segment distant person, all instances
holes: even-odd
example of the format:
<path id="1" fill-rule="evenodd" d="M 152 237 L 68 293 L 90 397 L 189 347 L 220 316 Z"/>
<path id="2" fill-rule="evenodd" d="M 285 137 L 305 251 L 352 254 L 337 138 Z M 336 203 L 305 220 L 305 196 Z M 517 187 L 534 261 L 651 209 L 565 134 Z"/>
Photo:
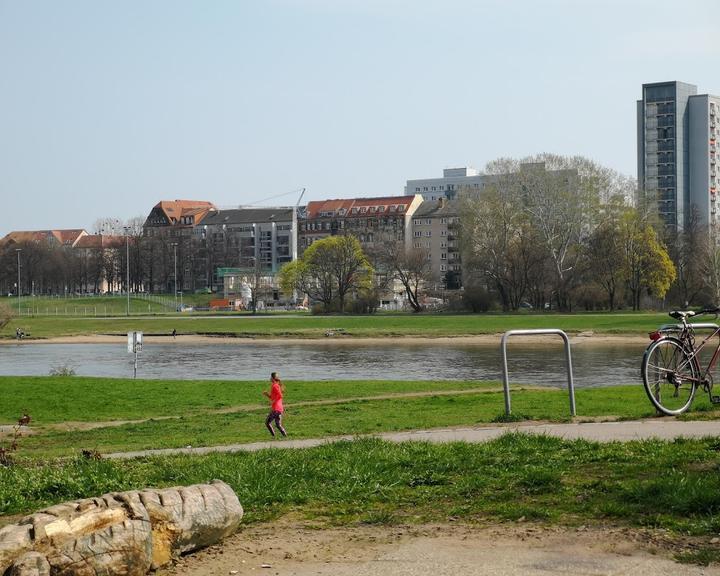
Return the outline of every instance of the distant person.
<path id="1" fill-rule="evenodd" d="M 172 332 L 172 336 L 175 341 L 177 333 L 176 329 L 173 329 Z"/>
<path id="2" fill-rule="evenodd" d="M 279 430 L 283 437 L 287 436 L 286 430 L 282 427 L 282 416 L 284 411 L 283 402 L 284 386 L 281 382 L 278 374 L 274 371 L 271 375 L 271 384 L 269 392 L 263 390 L 263 395 L 270 399 L 271 408 L 265 423 L 267 428 L 274 438 L 276 435 L 271 423 L 275 421 L 275 427 Z"/>

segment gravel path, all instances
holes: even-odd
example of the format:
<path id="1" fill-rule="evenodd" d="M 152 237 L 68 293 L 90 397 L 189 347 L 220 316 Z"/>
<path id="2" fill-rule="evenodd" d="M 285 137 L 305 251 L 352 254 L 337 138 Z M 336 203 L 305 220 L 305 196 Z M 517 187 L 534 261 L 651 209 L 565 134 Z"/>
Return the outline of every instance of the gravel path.
<path id="1" fill-rule="evenodd" d="M 672 440 L 679 437 L 692 438 L 700 438 L 710 436 L 720 436 L 720 421 L 683 421 L 667 419 L 653 419 L 653 420 L 551 424 L 524 423 L 476 427 L 470 427 L 379 433 L 371 436 L 394 442 L 421 441 L 440 443 L 460 441 L 469 442 L 484 442 L 489 441 L 509 432 L 519 432 L 552 436 L 570 440 L 579 439 L 602 442 L 654 439 Z M 269 448 L 278 449 L 307 448 L 343 440 L 352 440 L 358 436 L 338 436 L 325 438 L 305 439 L 277 439 L 272 441 L 204 447 L 190 447 L 175 449 L 162 449 L 108 454 L 103 456 L 109 458 L 133 458 L 145 456 L 176 454 L 204 454 L 214 452 L 256 451 Z"/>

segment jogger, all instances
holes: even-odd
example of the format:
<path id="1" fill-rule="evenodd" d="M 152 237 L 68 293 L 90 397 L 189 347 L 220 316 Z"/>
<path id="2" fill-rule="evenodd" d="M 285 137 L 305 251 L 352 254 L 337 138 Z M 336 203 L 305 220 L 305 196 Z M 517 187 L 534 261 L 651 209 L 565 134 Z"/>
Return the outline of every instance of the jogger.
<path id="1" fill-rule="evenodd" d="M 278 374 L 274 371 L 271 375 L 271 383 L 270 392 L 263 391 L 263 395 L 270 399 L 271 409 L 266 419 L 265 423 L 267 428 L 273 437 L 275 437 L 275 432 L 272 426 L 272 422 L 275 421 L 275 426 L 283 436 L 287 436 L 286 431 L 282 425 L 282 415 L 284 411 L 283 402 L 284 387 L 281 382 Z"/>

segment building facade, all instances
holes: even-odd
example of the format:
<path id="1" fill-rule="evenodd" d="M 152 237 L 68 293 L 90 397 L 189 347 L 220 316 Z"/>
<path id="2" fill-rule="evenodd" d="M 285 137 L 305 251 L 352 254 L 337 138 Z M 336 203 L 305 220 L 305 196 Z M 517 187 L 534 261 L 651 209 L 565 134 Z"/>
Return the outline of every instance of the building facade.
<path id="1" fill-rule="evenodd" d="M 292 261 L 296 256 L 293 252 L 296 243 L 297 227 L 293 225 L 293 207 L 279 207 L 277 208 L 242 208 L 211 211 L 199 226 L 195 227 L 193 237 L 208 262 L 205 268 L 211 270 L 213 287 L 219 292 L 226 286 L 224 275 L 242 276 L 259 274 L 263 277 L 274 276 L 284 264 Z M 227 272 L 218 269 L 233 269 Z"/>
<path id="2" fill-rule="evenodd" d="M 442 178 L 419 179 L 409 180 L 406 181 L 405 194 L 418 194 L 422 195 L 424 200 L 429 201 L 435 201 L 441 198 L 454 199 L 460 189 L 481 189 L 485 181 L 485 176 L 475 169 L 471 167 L 462 167 L 444 169 Z"/>
<path id="3" fill-rule="evenodd" d="M 699 224 L 717 228 L 716 210 L 717 178 L 717 144 L 720 134 L 718 119 L 720 112 L 720 97 L 697 94 L 697 87 L 683 82 L 672 81 L 642 85 L 642 99 L 637 102 L 637 149 L 638 183 L 644 199 L 654 199 L 657 203 L 659 214 L 666 226 L 679 229 L 687 225 L 693 217 L 697 216 Z"/>
<path id="4" fill-rule="evenodd" d="M 449 200 L 442 197 L 436 200 L 430 200 L 423 202 L 413 215 L 413 247 L 427 251 L 428 258 L 432 263 L 432 274 L 437 287 L 449 289 L 458 289 L 462 287 L 462 270 L 459 246 L 458 227 L 460 214 L 458 200 Z"/>
<path id="5" fill-rule="evenodd" d="M 413 215 L 422 202 L 422 196 L 418 194 L 411 195 L 369 198 L 339 199 L 309 202 L 304 218 L 300 219 L 299 232 L 299 243 L 301 252 L 317 240 L 334 235 L 355 235 L 364 249 L 372 249 L 376 242 L 382 242 L 391 239 L 404 242 L 406 249 L 412 245 L 412 219 Z"/>

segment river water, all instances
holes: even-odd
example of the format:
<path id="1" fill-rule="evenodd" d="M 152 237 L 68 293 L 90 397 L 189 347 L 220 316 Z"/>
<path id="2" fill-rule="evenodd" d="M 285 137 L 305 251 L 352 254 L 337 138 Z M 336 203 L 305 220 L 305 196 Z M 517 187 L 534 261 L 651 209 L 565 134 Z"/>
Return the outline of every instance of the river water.
<path id="1" fill-rule="evenodd" d="M 266 380 L 272 371 L 279 371 L 285 380 L 350 380 L 373 379 L 406 380 L 501 380 L 502 372 L 499 344 L 407 343 L 361 343 L 325 344 L 321 342 L 277 343 L 210 343 L 204 344 L 154 343 L 146 341 L 138 362 L 138 377 L 156 379 L 215 379 Z M 133 357 L 124 344 L 23 344 L 0 345 L 0 375 L 47 375 L 54 366 L 69 365 L 81 376 L 133 377 Z M 640 342 L 630 344 L 597 344 L 576 346 L 571 350 L 576 387 L 604 386 L 636 383 L 640 381 L 639 370 L 644 344 Z M 510 382 L 563 387 L 567 383 L 562 342 L 543 344 L 514 343 L 512 339 L 507 347 Z"/>

